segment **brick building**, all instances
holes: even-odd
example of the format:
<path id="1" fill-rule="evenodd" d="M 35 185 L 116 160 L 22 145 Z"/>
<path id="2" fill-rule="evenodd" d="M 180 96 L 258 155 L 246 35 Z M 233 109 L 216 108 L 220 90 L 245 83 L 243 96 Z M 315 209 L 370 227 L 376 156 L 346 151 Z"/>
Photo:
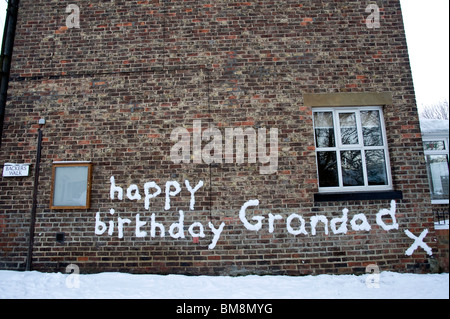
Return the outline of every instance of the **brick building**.
<path id="1" fill-rule="evenodd" d="M 435 218 L 435 228 L 439 253 L 438 264 L 439 269 L 448 271 L 449 267 L 449 164 L 449 124 L 448 120 L 436 119 L 428 119 L 420 118 L 421 129 L 424 147 L 428 177 L 430 188 L 432 208 Z"/>
<path id="2" fill-rule="evenodd" d="M 401 272 L 434 271 L 438 255 L 424 153 L 399 1 L 320 1 L 150 0 L 59 1 L 21 0 L 19 9 L 0 156 L 5 169 L 0 181 L 0 268 L 5 269 L 33 269 L 45 271 L 64 271 L 68 264 L 76 264 L 81 272 L 120 271 L 137 273 L 230 274 L 277 274 L 364 273 L 368 265 Z M 37 155 L 39 135 L 41 139 L 40 160 Z"/>

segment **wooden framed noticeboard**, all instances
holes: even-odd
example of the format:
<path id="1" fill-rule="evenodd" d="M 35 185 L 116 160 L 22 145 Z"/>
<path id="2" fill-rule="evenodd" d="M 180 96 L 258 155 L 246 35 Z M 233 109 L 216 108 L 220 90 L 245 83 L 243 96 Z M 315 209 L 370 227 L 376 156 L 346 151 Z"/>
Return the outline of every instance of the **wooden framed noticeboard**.
<path id="1" fill-rule="evenodd" d="M 92 163 L 88 162 L 58 162 L 53 164 L 52 173 L 52 184 L 50 204 L 50 209 L 88 209 L 90 206 L 91 178 L 92 174 Z"/>

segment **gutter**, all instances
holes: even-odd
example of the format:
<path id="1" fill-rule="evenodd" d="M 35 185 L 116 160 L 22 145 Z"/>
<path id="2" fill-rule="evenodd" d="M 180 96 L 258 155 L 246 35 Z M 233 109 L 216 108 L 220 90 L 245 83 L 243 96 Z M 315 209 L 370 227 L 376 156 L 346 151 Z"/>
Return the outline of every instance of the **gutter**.
<path id="1" fill-rule="evenodd" d="M 20 0 L 9 0 L 8 5 L 5 23 L 5 27 L 3 37 L 1 54 L 0 59 L 1 74 L 0 93 L 0 147 L 1 149 L 3 128 L 6 107 L 7 97 L 7 92 L 9 83 L 9 79 L 13 49 L 16 30 L 17 19 Z"/>

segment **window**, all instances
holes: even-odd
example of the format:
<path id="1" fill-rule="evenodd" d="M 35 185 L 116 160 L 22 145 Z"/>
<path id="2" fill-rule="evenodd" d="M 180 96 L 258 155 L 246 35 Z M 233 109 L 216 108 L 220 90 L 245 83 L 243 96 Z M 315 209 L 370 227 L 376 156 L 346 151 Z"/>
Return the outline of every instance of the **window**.
<path id="1" fill-rule="evenodd" d="M 433 203 L 438 204 L 447 204 L 449 201 L 449 162 L 448 139 L 434 139 L 432 140 L 424 140 L 424 147 L 426 162 L 428 177 L 430 185 L 431 197 Z"/>
<path id="2" fill-rule="evenodd" d="M 389 159 L 382 111 L 381 107 L 358 107 L 346 108 L 340 107 L 338 108 L 314 108 L 313 113 L 317 166 L 319 181 L 319 192 L 346 192 L 380 190 L 392 190 Z"/>
<path id="3" fill-rule="evenodd" d="M 88 209 L 90 206 L 90 200 L 91 178 L 92 164 L 88 162 L 57 162 L 53 164 L 51 198 L 50 209 Z"/>

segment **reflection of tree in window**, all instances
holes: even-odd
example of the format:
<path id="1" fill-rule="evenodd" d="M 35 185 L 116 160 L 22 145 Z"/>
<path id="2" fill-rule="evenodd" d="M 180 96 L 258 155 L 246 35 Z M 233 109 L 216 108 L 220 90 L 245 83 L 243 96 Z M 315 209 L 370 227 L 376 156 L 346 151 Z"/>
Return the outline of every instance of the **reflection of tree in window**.
<path id="1" fill-rule="evenodd" d="M 385 157 L 384 150 L 367 150 L 365 153 L 366 159 L 368 182 L 369 185 L 387 185 L 388 181 L 387 180 L 387 175 Z"/>
<path id="2" fill-rule="evenodd" d="M 339 116 L 340 127 L 341 137 L 341 141 L 343 145 L 352 145 L 357 144 L 359 143 L 358 138 L 356 119 L 355 113 L 340 113 Z"/>
<path id="3" fill-rule="evenodd" d="M 380 121 L 379 112 L 377 111 L 361 111 L 361 118 L 363 135 L 364 145 L 367 146 L 383 146 L 383 141 Z"/>
<path id="4" fill-rule="evenodd" d="M 315 112 L 314 115 L 315 134 L 316 138 L 316 147 L 334 147 L 335 145 L 334 127 L 333 122 L 333 114 L 330 112 Z"/>
<path id="5" fill-rule="evenodd" d="M 362 166 L 361 151 L 341 151 L 341 161 L 343 180 L 343 186 L 364 186 L 364 179 Z"/>
<path id="6" fill-rule="evenodd" d="M 319 185 L 321 187 L 328 187 L 339 186 L 338 174 L 337 163 L 336 152 L 318 152 L 317 155 L 318 163 Z"/>

